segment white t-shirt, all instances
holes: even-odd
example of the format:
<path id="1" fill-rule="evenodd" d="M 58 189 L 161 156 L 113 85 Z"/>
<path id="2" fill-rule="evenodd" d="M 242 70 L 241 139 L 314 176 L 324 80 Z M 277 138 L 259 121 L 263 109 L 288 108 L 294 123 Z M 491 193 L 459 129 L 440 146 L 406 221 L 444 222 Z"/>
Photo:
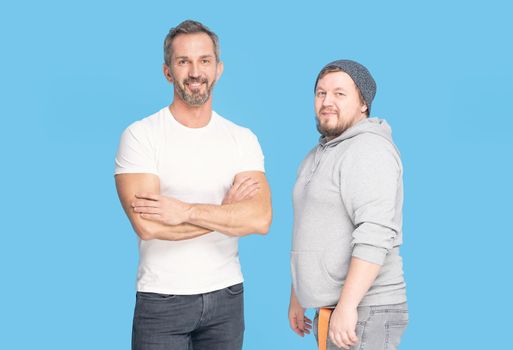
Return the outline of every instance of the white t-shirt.
<path id="1" fill-rule="evenodd" d="M 220 204 L 230 187 L 236 174 L 245 171 L 264 171 L 264 157 L 256 136 L 248 129 L 239 126 L 213 112 L 208 124 L 201 128 L 189 128 L 176 121 L 167 107 L 154 114 L 130 125 L 122 135 L 116 159 L 115 174 L 130 173 L 151 173 L 159 176 L 161 193 L 189 203 Z M 243 281 L 238 254 L 238 238 L 228 236 L 218 232 L 213 232 L 193 239 L 180 241 L 152 240 L 139 240 L 139 252 L 140 256 L 137 280 L 137 291 L 170 294 L 199 294 L 221 289 Z"/>

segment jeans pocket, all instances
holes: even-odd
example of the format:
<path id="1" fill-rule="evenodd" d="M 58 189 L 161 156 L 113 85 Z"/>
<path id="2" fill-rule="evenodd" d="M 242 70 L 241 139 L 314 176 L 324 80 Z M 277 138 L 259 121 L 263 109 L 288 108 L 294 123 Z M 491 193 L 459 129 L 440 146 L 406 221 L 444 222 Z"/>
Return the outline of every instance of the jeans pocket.
<path id="1" fill-rule="evenodd" d="M 358 321 L 356 325 L 355 332 L 358 339 L 358 342 L 349 349 L 351 350 L 360 350 L 362 346 L 366 323 L 365 321 Z"/>
<path id="2" fill-rule="evenodd" d="M 240 284 L 233 285 L 228 287 L 224 289 L 228 294 L 234 296 L 239 295 L 243 293 L 243 283 L 238 283 Z"/>
<path id="3" fill-rule="evenodd" d="M 385 343 L 385 350 L 393 350 L 397 349 L 400 343 L 401 338 L 408 324 L 408 320 L 398 320 L 396 321 L 387 321 L 385 324 L 385 330 L 386 334 Z"/>
<path id="4" fill-rule="evenodd" d="M 155 302 L 162 301 L 171 300 L 176 298 L 176 295 L 170 294 L 166 294 L 147 292 L 137 292 L 136 297 L 137 299 L 141 299 L 147 301 L 157 301 Z"/>

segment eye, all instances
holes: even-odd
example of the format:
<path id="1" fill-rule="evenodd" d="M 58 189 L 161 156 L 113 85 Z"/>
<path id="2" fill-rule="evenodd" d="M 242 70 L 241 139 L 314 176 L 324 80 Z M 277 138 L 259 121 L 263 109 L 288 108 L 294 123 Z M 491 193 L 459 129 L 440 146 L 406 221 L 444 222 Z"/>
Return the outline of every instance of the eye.
<path id="1" fill-rule="evenodd" d="M 338 92 L 337 91 L 336 96 L 340 97 L 345 96 L 345 94 L 340 92 Z"/>
<path id="2" fill-rule="evenodd" d="M 210 59 L 202 59 L 201 63 L 204 64 L 209 64 L 210 63 Z"/>
<path id="3" fill-rule="evenodd" d="M 322 91 L 317 91 L 316 96 L 319 97 L 324 97 L 326 94 L 326 92 Z"/>
<path id="4" fill-rule="evenodd" d="M 179 64 L 177 65 L 185 65 L 187 62 L 187 60 L 183 59 L 179 59 L 177 63 Z"/>

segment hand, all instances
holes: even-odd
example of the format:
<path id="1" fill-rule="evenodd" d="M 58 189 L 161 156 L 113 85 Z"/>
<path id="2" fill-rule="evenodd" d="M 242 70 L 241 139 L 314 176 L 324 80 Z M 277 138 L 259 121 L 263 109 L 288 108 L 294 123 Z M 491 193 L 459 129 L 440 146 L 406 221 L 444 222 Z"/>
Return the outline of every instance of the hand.
<path id="1" fill-rule="evenodd" d="M 137 199 L 132 204 L 134 212 L 139 213 L 142 218 L 149 220 L 157 221 L 167 225 L 178 225 L 188 221 L 191 208 L 191 205 L 180 201 L 176 199 L 159 195 L 143 193 L 134 195 Z"/>
<path id="2" fill-rule="evenodd" d="M 252 198 L 257 192 L 260 188 L 258 181 L 250 177 L 247 177 L 241 180 L 243 181 L 233 182 L 232 186 L 225 196 L 223 200 L 222 204 L 230 204 L 242 201 L 243 200 Z"/>
<path id="3" fill-rule="evenodd" d="M 348 349 L 359 341 L 355 332 L 358 316 L 357 309 L 354 307 L 345 307 L 339 303 L 333 312 L 331 316 L 328 335 L 332 343 L 339 347 L 346 349 Z"/>
<path id="4" fill-rule="evenodd" d="M 295 333 L 302 337 L 306 334 L 310 334 L 310 330 L 312 327 L 312 322 L 309 318 L 304 315 L 305 310 L 299 303 L 296 298 L 294 293 L 292 291 L 289 307 L 288 314 L 290 326 Z"/>

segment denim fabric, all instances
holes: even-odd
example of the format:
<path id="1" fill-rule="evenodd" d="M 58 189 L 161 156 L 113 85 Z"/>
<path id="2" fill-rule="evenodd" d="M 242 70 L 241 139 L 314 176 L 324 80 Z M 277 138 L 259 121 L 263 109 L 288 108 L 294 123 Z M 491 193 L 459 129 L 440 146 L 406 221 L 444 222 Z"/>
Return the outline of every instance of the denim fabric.
<path id="1" fill-rule="evenodd" d="M 243 283 L 209 293 L 194 295 L 170 295 L 142 292 L 137 292 L 133 324 L 132 341 L 132 350 L 238 350 L 242 349 L 244 327 L 243 294 Z"/>
<path id="2" fill-rule="evenodd" d="M 369 306 L 358 307 L 358 321 L 356 327 L 356 334 L 360 341 L 349 349 L 354 350 L 394 350 L 398 348 L 402 336 L 408 324 L 408 310 L 407 303 L 391 305 Z M 318 320 L 318 314 L 316 314 L 313 324 L 315 337 L 318 341 L 318 334 L 317 330 Z M 327 350 L 332 350 L 339 349 L 328 338 L 327 346 Z"/>

